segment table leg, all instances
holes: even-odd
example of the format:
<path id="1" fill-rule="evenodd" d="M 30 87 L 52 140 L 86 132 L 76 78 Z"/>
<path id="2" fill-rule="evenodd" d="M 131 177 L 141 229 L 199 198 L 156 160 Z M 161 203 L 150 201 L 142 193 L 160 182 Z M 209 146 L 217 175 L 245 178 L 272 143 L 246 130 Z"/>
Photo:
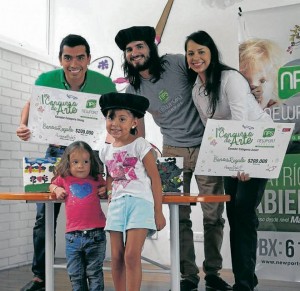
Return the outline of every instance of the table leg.
<path id="1" fill-rule="evenodd" d="M 54 291 L 54 267 L 53 269 L 54 261 L 54 203 L 52 202 L 47 202 L 49 203 L 45 203 L 46 211 L 45 227 L 46 231 L 45 236 L 45 259 L 46 267 L 45 265 L 46 275 L 46 291 Z"/>
<path id="2" fill-rule="evenodd" d="M 174 291 L 180 291 L 180 257 L 179 236 L 179 205 L 177 204 L 171 204 L 169 205 L 170 211 L 170 238 L 171 270 L 171 290 Z"/>

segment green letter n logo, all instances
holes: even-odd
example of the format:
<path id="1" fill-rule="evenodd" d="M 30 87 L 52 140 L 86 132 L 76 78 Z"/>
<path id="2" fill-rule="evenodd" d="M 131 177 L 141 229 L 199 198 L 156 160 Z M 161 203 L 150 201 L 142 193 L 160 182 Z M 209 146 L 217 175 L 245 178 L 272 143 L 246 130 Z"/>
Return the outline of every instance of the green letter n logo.
<path id="1" fill-rule="evenodd" d="M 95 108 L 97 104 L 97 101 L 95 100 L 87 100 L 86 107 L 87 108 Z"/>
<path id="2" fill-rule="evenodd" d="M 299 92 L 300 92 L 300 66 L 288 66 L 286 67 L 281 67 L 278 72 L 278 95 L 280 99 L 287 99 Z"/>

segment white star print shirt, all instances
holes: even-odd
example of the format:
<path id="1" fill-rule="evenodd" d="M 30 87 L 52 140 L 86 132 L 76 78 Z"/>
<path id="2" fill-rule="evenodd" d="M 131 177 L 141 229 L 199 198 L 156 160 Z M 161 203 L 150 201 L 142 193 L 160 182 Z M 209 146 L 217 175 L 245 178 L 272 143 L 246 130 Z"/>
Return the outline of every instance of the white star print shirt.
<path id="1" fill-rule="evenodd" d="M 150 143 L 143 138 L 140 137 L 131 143 L 121 147 L 115 147 L 111 144 L 105 144 L 103 148 L 100 150 L 99 154 L 101 161 L 105 164 L 108 171 L 113 180 L 112 187 L 112 199 L 117 199 L 125 195 L 130 195 L 136 197 L 142 198 L 153 203 L 153 198 L 151 186 L 151 181 L 148 176 L 142 161 L 145 156 L 152 148 Z"/>

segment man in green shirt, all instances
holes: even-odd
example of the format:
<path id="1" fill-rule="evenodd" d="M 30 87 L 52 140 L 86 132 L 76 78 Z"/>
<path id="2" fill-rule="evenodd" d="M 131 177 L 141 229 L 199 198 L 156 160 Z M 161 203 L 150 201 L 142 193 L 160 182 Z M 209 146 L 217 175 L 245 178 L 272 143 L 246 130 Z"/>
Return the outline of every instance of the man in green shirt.
<path id="1" fill-rule="evenodd" d="M 87 93 L 99 94 L 103 94 L 116 91 L 115 85 L 111 79 L 94 71 L 88 70 L 91 58 L 89 45 L 85 39 L 78 35 L 67 35 L 60 44 L 59 59 L 62 68 L 41 74 L 36 81 L 35 85 L 75 91 L 79 91 Z M 45 290 L 45 203 L 37 203 L 37 212 L 35 225 L 33 229 L 33 235 L 34 253 L 32 265 L 32 271 L 34 275 L 33 279 L 22 288 L 21 291 L 37 291 Z M 26 102 L 22 111 L 20 124 L 16 132 L 19 138 L 26 141 L 30 138 L 31 130 L 27 127 L 28 121 L 30 104 L 30 100 Z M 46 157 L 59 157 L 64 153 L 65 146 L 55 145 L 49 145 L 46 153 Z M 56 228 L 56 223 L 61 204 L 55 203 L 54 219 Z"/>

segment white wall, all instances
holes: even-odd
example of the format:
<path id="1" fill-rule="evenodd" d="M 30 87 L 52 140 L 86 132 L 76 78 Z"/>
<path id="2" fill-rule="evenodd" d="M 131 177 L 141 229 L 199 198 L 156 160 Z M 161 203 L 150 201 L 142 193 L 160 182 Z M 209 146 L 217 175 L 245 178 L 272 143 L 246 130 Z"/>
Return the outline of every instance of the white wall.
<path id="1" fill-rule="evenodd" d="M 0 47 L 0 128 L 1 132 L 0 137 L 0 192 L 8 191 L 13 192 L 23 191 L 22 170 L 22 156 L 35 157 L 44 156 L 46 146 L 29 143 L 21 142 L 18 138 L 15 133 L 20 120 L 20 111 L 26 100 L 30 97 L 31 87 L 38 75 L 45 71 L 51 70 L 55 66 L 48 65 L 38 60 L 4 49 Z M 0 269 L 27 264 L 32 260 L 32 229 L 35 219 L 35 204 L 15 201 L 0 201 Z"/>
<path id="2" fill-rule="evenodd" d="M 114 38 L 119 29 L 135 25 L 150 25 L 155 27 L 167 1 L 157 0 L 133 0 L 129 2 L 122 0 L 107 1 L 91 0 L 53 0 L 54 5 L 53 9 L 54 13 L 52 51 L 54 55 L 53 62 L 58 65 L 57 58 L 59 45 L 62 38 L 69 33 L 82 34 L 91 44 L 92 60 L 107 54 L 114 59 L 115 65 L 112 74 L 113 79 L 122 76 L 121 65 L 121 52 L 114 42 Z M 39 73 L 54 68 L 39 60 L 1 48 L 0 44 L 0 149 L 0 191 L 22 191 L 21 157 L 26 156 L 44 156 L 45 146 L 27 143 L 19 141 L 15 134 L 21 109 L 30 95 L 30 87 Z M 224 62 L 234 67 L 238 66 L 237 26 L 238 10 L 239 5 L 245 11 L 268 8 L 300 3 L 300 0 L 245 0 L 225 9 L 213 8 L 204 4 L 205 0 L 175 0 L 159 49 L 160 53 L 184 53 L 183 44 L 186 36 L 192 32 L 201 29 L 208 31 L 214 38 L 222 53 Z M 32 252 L 31 237 L 35 211 L 34 205 L 28 205 L 24 203 L 0 201 L 0 269 L 31 262 Z M 169 264 L 168 239 L 168 227 L 159 233 L 158 240 L 153 241 L 147 240 L 142 254 L 162 263 Z M 147 131 L 147 138 L 161 148 L 161 138 L 158 128 L 153 125 L 151 118 L 147 117 L 147 127 L 152 129 Z M 192 219 L 194 231 L 202 231 L 202 217 L 200 205 L 193 207 Z M 230 268 L 230 262 L 228 232 L 228 225 L 226 224 L 223 248 L 224 268 Z M 58 256 L 64 256 L 63 228 L 64 230 L 63 211 L 60 215 L 59 228 Z M 198 265 L 200 266 L 203 259 L 203 244 L 196 241 L 195 245 Z M 168 217 L 168 207 L 164 206 L 164 214 Z M 195 182 L 192 187 L 192 192 L 197 193 Z"/>

